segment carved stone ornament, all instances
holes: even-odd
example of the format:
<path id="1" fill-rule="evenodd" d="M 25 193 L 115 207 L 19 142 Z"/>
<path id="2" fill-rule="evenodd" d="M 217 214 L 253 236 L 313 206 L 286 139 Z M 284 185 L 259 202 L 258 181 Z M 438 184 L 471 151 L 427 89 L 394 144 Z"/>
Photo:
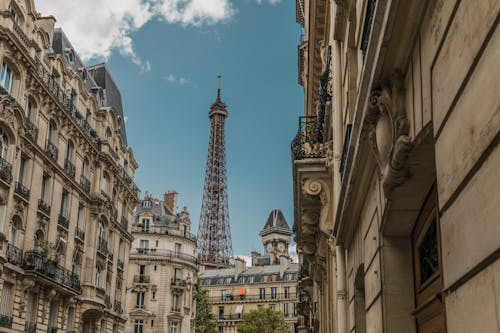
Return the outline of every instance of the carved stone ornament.
<path id="1" fill-rule="evenodd" d="M 409 171 L 406 165 L 407 158 L 412 146 L 411 139 L 409 135 L 409 124 L 404 104 L 404 87 L 401 73 L 397 71 L 392 76 L 388 84 L 379 89 L 373 90 L 370 96 L 368 112 L 364 124 L 368 132 L 368 141 L 373 152 L 376 160 L 379 167 L 385 194 L 389 198 L 394 188 L 402 184 L 409 176 Z"/>

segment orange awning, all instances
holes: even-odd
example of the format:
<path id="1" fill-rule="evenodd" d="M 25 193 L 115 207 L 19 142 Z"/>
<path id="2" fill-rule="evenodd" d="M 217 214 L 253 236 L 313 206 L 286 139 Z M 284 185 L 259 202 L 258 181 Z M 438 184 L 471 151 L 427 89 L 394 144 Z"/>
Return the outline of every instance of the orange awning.
<path id="1" fill-rule="evenodd" d="M 245 295 L 246 295 L 246 288 L 239 288 L 237 292 L 238 296 Z"/>

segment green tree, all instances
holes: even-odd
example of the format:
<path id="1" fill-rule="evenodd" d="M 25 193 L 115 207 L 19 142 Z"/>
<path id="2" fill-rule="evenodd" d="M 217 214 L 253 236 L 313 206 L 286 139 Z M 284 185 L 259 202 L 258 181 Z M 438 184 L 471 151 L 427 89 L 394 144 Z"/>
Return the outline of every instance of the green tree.
<path id="1" fill-rule="evenodd" d="M 198 280 L 198 292 L 196 298 L 196 305 L 195 328 L 195 333 L 217 333 L 216 323 L 213 317 L 212 308 L 211 304 L 209 302 L 207 293 L 207 289 L 202 289 Z"/>
<path id="2" fill-rule="evenodd" d="M 238 333 L 289 333 L 290 331 L 288 326 L 284 318 L 283 313 L 273 310 L 269 307 L 259 307 L 258 309 L 254 310 L 248 312 L 243 314 L 242 321 L 238 328 Z"/>

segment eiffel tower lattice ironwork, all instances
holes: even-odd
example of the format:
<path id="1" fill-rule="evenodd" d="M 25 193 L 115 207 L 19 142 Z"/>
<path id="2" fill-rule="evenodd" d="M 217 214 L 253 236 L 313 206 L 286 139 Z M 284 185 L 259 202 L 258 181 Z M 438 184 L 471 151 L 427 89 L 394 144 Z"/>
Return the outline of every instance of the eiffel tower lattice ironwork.
<path id="1" fill-rule="evenodd" d="M 198 254 L 200 265 L 204 265 L 207 268 L 221 268 L 233 265 L 233 252 L 230 228 L 228 206 L 227 183 L 225 149 L 225 121 L 228 115 L 227 106 L 221 99 L 220 94 L 220 75 L 219 77 L 217 99 L 210 107 L 209 116 L 211 123 L 210 139 L 209 143 L 203 197 L 198 234 Z"/>

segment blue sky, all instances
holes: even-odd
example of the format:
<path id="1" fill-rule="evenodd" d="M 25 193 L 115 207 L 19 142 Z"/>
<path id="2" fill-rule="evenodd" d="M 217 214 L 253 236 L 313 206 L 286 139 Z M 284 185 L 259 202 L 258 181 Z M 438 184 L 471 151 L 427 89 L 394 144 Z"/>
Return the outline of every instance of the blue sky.
<path id="1" fill-rule="evenodd" d="M 293 225 L 293 202 L 291 166 L 289 145 L 297 129 L 297 118 L 303 107 L 302 89 L 297 83 L 297 45 L 300 34 L 299 26 L 295 22 L 295 1 L 287 0 L 272 4 L 268 1 L 244 0 L 205 0 L 220 4 L 220 12 L 210 12 L 216 5 L 204 10 L 207 17 L 188 16 L 186 8 L 176 7 L 181 16 L 163 12 L 163 16 L 147 13 L 134 17 L 139 10 L 131 9 L 132 14 L 124 14 L 125 28 L 118 30 L 118 36 L 102 36 L 100 32 L 81 37 L 71 23 L 75 18 L 60 17 L 68 12 L 63 0 L 52 0 L 51 4 L 44 3 L 41 7 L 60 6 L 54 14 L 77 48 L 81 44 L 82 53 L 88 64 L 106 60 L 114 78 L 121 90 L 125 112 L 128 141 L 140 166 L 136 174 L 136 182 L 143 192 L 147 191 L 161 199 L 163 192 L 174 189 L 179 192 L 179 207 L 187 206 L 191 215 L 193 232 L 197 234 L 208 145 L 209 129 L 208 109 L 216 96 L 216 75 L 222 74 L 222 97 L 228 106 L 229 116 L 227 120 L 226 144 L 229 205 L 234 254 L 248 255 L 252 249 L 263 250 L 258 234 L 271 210 L 275 208 L 282 209 L 290 225 Z M 103 46 L 101 52 L 88 46 L 89 38 Z"/>

